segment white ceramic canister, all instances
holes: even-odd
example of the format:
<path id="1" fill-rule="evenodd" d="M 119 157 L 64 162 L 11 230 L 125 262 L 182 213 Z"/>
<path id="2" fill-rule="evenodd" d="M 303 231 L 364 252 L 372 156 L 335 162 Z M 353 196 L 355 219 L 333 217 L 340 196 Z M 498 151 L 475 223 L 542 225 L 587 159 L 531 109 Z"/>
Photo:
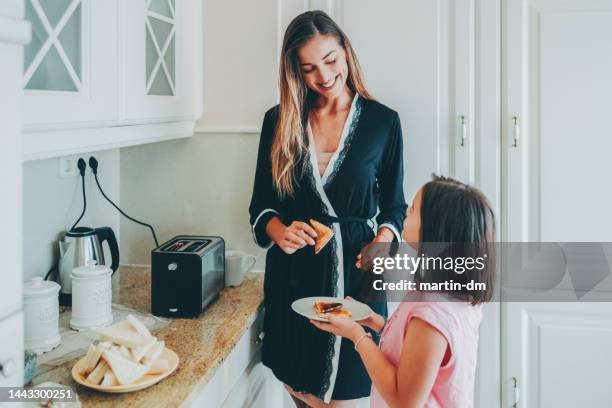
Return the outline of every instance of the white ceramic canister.
<path id="1" fill-rule="evenodd" d="M 36 277 L 29 281 L 24 283 L 23 290 L 24 300 L 25 334 L 24 348 L 38 354 L 51 350 L 60 344 L 59 325 L 59 308 L 58 293 L 60 289 L 60 285 L 52 281 L 45 281 L 40 277 Z"/>
<path id="2" fill-rule="evenodd" d="M 112 310 L 112 286 L 111 279 L 112 271 L 108 266 L 102 265 L 97 265 L 96 260 L 88 261 L 88 265 L 74 268 L 71 274 L 72 284 L 72 311 L 70 323 L 71 328 L 78 330 L 84 330 L 106 326 L 112 323 L 113 319 Z"/>

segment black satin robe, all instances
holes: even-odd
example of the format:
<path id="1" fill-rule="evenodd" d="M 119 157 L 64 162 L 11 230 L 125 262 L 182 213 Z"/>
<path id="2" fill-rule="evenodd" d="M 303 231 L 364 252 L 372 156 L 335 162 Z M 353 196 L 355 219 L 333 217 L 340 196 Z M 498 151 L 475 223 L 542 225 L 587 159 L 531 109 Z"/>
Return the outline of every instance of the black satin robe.
<path id="1" fill-rule="evenodd" d="M 250 208 L 250 221 L 256 243 L 264 248 L 269 247 L 266 259 L 264 291 L 265 315 L 264 322 L 263 363 L 271 369 L 279 380 L 291 386 L 294 390 L 313 394 L 326 401 L 330 399 L 342 400 L 366 397 L 370 395 L 371 383 L 364 366 L 349 339 L 336 340 L 335 336 L 317 329 L 291 309 L 292 302 L 303 297 L 318 296 L 349 296 L 367 302 L 377 313 L 387 316 L 386 299 L 372 300 L 371 293 L 372 274 L 355 268 L 356 256 L 364 245 L 372 241 L 375 233 L 367 219 L 375 220 L 378 227 L 385 225 L 394 231 L 398 240 L 406 210 L 403 188 L 402 133 L 398 114 L 381 103 L 355 96 L 338 151 L 330 162 L 325 181 L 319 175 L 314 150 L 308 135 L 304 135 L 310 151 L 294 168 L 298 186 L 293 196 L 280 199 L 274 189 L 271 174 L 270 151 L 278 115 L 278 105 L 266 113 L 261 134 L 253 192 Z M 316 256 L 313 247 L 308 245 L 290 256 L 271 242 L 265 231 L 266 224 L 273 216 L 279 216 L 286 226 L 295 220 L 306 221 L 310 219 L 324 220 L 331 215 L 338 217 L 359 217 L 365 222 L 326 223 L 337 231 L 333 240 Z"/>

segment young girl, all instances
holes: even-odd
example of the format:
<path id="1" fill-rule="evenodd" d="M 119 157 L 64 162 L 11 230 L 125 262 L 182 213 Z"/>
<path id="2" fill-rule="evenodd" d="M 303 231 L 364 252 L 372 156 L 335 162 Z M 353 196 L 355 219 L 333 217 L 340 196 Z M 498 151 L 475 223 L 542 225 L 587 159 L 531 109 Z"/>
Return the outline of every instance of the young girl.
<path id="1" fill-rule="evenodd" d="M 353 342 L 372 380 L 371 407 L 473 407 L 473 394 L 479 329 L 482 313 L 480 303 L 490 300 L 492 291 L 494 256 L 490 243 L 494 240 L 494 216 L 488 201 L 480 191 L 450 178 L 434 176 L 433 180 L 424 185 L 417 194 L 404 222 L 403 237 L 406 242 L 415 243 L 420 255 L 425 250 L 424 243 L 464 243 L 472 249 L 470 256 L 487 259 L 485 269 L 447 274 L 422 269 L 414 279 L 418 282 L 441 282 L 450 278 L 457 282 L 473 280 L 487 284 L 486 290 L 474 291 L 463 290 L 445 293 L 420 292 L 411 294 L 411 301 L 403 301 L 386 324 L 382 316 L 376 314 L 363 321 L 357 322 L 341 318 L 330 318 L 328 323 L 310 321 L 318 328 L 349 339 Z M 382 334 L 379 347 L 362 325 Z M 313 406 L 321 406 L 317 400 L 306 402 Z"/>

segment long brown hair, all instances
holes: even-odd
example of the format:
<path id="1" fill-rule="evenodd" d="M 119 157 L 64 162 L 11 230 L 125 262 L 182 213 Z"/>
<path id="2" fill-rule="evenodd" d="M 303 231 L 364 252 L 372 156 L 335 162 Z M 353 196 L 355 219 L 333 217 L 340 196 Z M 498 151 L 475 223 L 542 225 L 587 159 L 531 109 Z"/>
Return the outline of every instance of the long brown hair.
<path id="1" fill-rule="evenodd" d="M 304 118 L 308 117 L 308 106 L 309 90 L 302 77 L 297 51 L 317 34 L 333 36 L 345 50 L 348 68 L 347 84 L 352 91 L 367 99 L 373 99 L 365 87 L 362 72 L 355 53 L 347 36 L 335 22 L 323 11 L 316 10 L 303 13 L 294 18 L 285 32 L 282 48 L 280 66 L 280 97 L 279 116 L 274 136 L 274 140 L 271 151 L 272 173 L 275 189 L 281 197 L 294 194 L 295 182 L 293 169 L 300 158 L 305 155 L 307 150 L 304 138 Z"/>

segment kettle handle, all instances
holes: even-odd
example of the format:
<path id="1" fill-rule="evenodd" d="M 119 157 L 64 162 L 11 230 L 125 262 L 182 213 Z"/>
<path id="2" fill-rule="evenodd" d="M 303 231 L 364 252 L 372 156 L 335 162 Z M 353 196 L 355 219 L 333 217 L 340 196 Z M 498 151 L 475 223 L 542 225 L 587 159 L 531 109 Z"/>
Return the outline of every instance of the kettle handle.
<path id="1" fill-rule="evenodd" d="M 117 240 L 115 235 L 113 231 L 110 227 L 102 227 L 94 229 L 95 231 L 101 246 L 104 241 L 107 241 L 110 249 L 111 253 L 112 262 L 110 267 L 114 275 L 119 265 L 119 252 Z"/>

